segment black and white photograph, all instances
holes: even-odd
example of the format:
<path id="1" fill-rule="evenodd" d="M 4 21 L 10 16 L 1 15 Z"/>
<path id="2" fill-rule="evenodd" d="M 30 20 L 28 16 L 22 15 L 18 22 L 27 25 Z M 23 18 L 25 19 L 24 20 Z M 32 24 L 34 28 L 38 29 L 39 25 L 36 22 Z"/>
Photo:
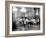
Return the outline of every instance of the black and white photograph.
<path id="1" fill-rule="evenodd" d="M 13 6 L 12 9 L 12 31 L 22 31 L 35 30 L 40 30 L 40 8 L 32 7 L 18 7 L 20 6 L 16 7 L 18 6 Z"/>
<path id="2" fill-rule="evenodd" d="M 14 36 L 16 37 L 23 36 L 31 36 L 40 35 L 44 35 L 45 33 L 45 11 L 44 13 L 45 9 L 45 6 L 44 8 L 45 4 L 44 3 L 40 3 L 30 2 L 21 2 L 17 1 L 19 2 L 15 1 L 10 1 L 6 2 L 6 6 L 5 10 L 6 8 L 5 13 L 6 11 L 5 15 L 6 19 L 5 17 L 6 24 L 5 29 L 6 35 L 7 37 L 11 36 L 15 37 Z"/>
<path id="3" fill-rule="evenodd" d="M 34 33 L 43 33 L 43 6 L 41 5 L 35 5 L 23 4 L 10 4 L 9 11 L 9 25 L 10 23 L 9 28 L 9 33 L 12 34 L 21 34 Z"/>

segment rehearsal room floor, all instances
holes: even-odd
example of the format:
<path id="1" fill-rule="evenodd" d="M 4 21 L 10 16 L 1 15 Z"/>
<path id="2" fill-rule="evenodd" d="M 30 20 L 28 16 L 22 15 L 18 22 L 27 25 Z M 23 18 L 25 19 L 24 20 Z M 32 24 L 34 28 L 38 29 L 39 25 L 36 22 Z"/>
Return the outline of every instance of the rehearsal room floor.
<path id="1" fill-rule="evenodd" d="M 40 26 L 38 25 L 26 25 L 25 27 L 21 26 L 17 27 L 16 31 L 22 31 L 33 30 L 40 30 Z"/>

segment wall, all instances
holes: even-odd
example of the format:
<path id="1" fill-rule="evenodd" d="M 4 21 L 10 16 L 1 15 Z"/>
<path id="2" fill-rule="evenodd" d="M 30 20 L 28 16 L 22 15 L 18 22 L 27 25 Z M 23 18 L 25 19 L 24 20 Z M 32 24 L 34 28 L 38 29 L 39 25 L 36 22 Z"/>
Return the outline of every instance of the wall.
<path id="1" fill-rule="evenodd" d="M 5 10 L 4 9 L 5 9 L 5 0 L 0 0 L 0 38 L 6 38 L 4 37 L 5 36 Z M 26 37 L 16 37 L 16 38 L 46 38 L 46 26 L 45 26 L 45 35 L 40 35 L 40 36 L 26 36 Z M 29 1 L 29 2 L 41 2 L 41 3 L 43 2 L 46 3 L 46 0 L 16 0 L 16 1 L 26 1 L 26 2 Z M 46 4 L 45 4 L 45 10 L 46 10 Z M 46 19 L 46 13 L 45 13 L 45 19 Z M 45 20 L 45 25 L 46 25 L 46 20 Z M 12 36 L 11 38 L 13 38 Z M 15 1 L 15 0 L 14 1 Z M 46 11 L 45 11 L 46 12 Z M 15 37 L 14 38 L 15 38 Z"/>

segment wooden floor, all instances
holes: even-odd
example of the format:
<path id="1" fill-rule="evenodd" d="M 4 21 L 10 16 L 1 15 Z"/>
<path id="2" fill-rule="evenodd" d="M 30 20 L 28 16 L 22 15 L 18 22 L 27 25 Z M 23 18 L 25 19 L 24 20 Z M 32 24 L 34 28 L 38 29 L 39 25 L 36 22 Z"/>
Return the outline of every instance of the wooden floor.
<path id="1" fill-rule="evenodd" d="M 33 30 L 40 30 L 40 26 L 38 25 L 26 25 L 25 27 L 21 26 L 17 27 L 16 31 L 22 31 Z"/>

